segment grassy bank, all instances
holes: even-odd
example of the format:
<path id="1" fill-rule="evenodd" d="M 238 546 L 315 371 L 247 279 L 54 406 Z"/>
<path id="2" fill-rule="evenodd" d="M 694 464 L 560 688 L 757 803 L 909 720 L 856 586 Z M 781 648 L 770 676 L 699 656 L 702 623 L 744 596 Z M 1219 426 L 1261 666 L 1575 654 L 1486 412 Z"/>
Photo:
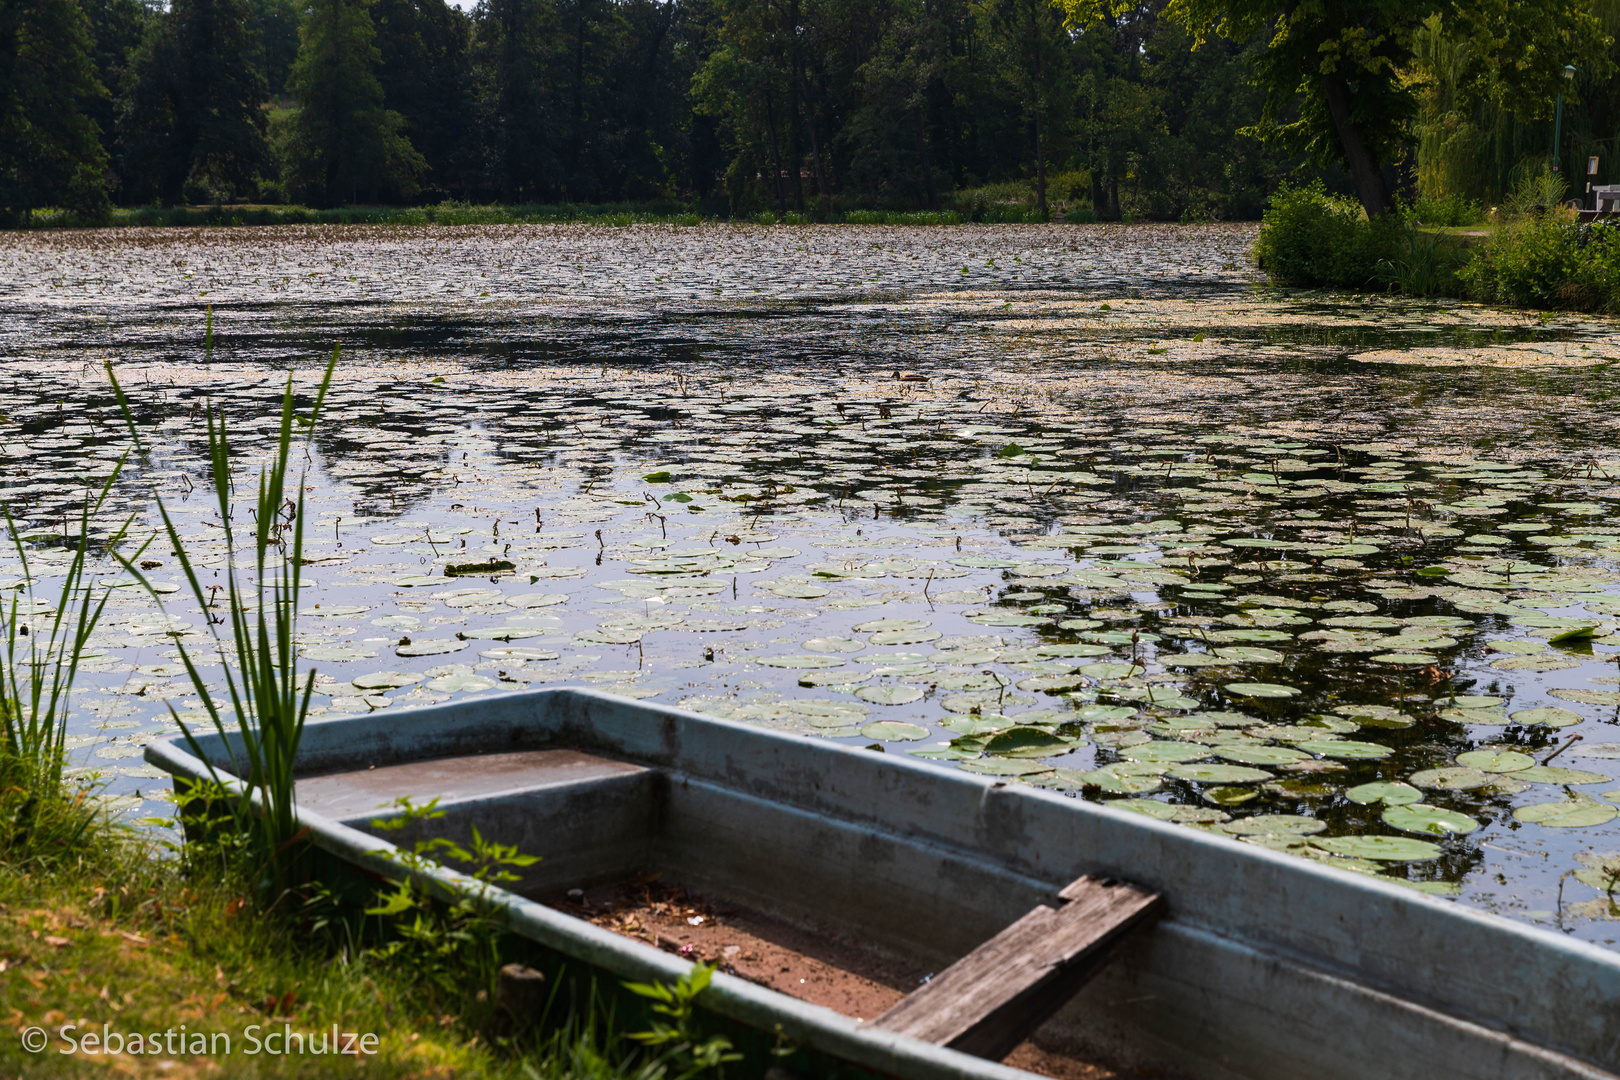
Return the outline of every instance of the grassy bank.
<path id="1" fill-rule="evenodd" d="M 1576 212 L 1558 207 L 1564 191 L 1555 178 L 1531 177 L 1522 183 L 1505 203 L 1487 216 L 1477 207 L 1462 203 L 1407 207 L 1369 222 L 1356 201 L 1329 195 L 1318 185 L 1279 190 L 1266 212 L 1255 251 L 1258 263 L 1276 283 L 1467 298 L 1510 307 L 1620 313 L 1620 226 L 1579 223 Z"/>
<path id="2" fill-rule="evenodd" d="M 1089 210 L 1077 207 L 1064 214 L 1044 214 L 1034 207 L 979 199 L 970 200 L 960 209 L 917 211 L 857 209 L 822 213 L 765 211 L 734 217 L 726 211 L 723 200 L 710 204 L 659 203 L 592 205 L 545 204 L 480 206 L 454 202 L 420 207 L 355 206 L 318 209 L 300 206 L 242 205 L 115 208 L 105 220 L 86 220 L 62 209 L 33 210 L 25 227 L 32 229 L 112 227 L 155 227 L 200 226 L 233 227 L 296 224 L 442 226 L 548 224 L 570 223 L 612 226 L 647 224 L 690 226 L 719 222 L 765 224 L 935 225 L 1037 223 L 1056 219 L 1085 224 L 1096 220 Z"/>

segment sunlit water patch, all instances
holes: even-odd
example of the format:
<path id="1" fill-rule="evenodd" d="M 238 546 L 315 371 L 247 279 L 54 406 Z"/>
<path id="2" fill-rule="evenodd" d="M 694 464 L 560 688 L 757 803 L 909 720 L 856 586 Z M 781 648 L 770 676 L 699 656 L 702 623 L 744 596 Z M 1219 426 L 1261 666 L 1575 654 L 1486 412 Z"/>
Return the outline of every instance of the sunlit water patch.
<path id="1" fill-rule="evenodd" d="M 582 685 L 1088 797 L 1610 942 L 1612 870 L 1620 870 L 1620 464 L 1608 366 L 1620 352 L 1613 324 L 1380 299 L 1342 304 L 1256 289 L 1242 259 L 1245 229 L 518 229 L 34 235 L 5 237 L 0 440 L 4 479 L 44 599 L 84 487 L 127 448 L 100 364 L 116 363 L 153 451 L 126 475 L 103 531 L 132 511 L 151 535 L 150 489 L 161 490 L 208 585 L 250 522 L 245 504 L 226 522 L 202 492 L 200 408 L 222 405 L 244 447 L 238 476 L 254 476 L 286 373 L 307 393 L 333 340 L 346 351 L 297 509 L 309 534 L 300 651 L 317 674 L 316 715 L 341 716 L 555 685 Z M 163 608 L 107 560 L 96 569 L 113 594 L 80 688 L 70 740 L 78 762 L 133 816 L 155 813 L 163 779 L 139 759 L 144 742 L 202 717 L 177 648 L 208 652 L 208 615 L 192 600 L 161 542 L 144 553 Z M 0 584 L 20 586 L 21 564 L 7 555 Z M 205 354 L 204 309 L 213 304 L 215 339 Z"/>

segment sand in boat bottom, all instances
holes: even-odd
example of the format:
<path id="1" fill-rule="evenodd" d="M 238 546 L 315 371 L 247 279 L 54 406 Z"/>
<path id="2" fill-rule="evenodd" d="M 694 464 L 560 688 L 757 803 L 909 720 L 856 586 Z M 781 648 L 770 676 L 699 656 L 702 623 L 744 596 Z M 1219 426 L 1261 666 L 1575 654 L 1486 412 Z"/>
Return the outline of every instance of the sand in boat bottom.
<path id="1" fill-rule="evenodd" d="M 933 973 L 902 959 L 748 909 L 719 904 L 653 878 L 638 879 L 591 889 L 570 898 L 550 898 L 553 907 L 602 927 L 696 961 L 715 963 L 721 970 L 785 994 L 865 1021 L 876 1018 Z M 1058 1080 L 1112 1080 L 1122 1073 L 1025 1041 L 1004 1060 L 1009 1065 Z"/>

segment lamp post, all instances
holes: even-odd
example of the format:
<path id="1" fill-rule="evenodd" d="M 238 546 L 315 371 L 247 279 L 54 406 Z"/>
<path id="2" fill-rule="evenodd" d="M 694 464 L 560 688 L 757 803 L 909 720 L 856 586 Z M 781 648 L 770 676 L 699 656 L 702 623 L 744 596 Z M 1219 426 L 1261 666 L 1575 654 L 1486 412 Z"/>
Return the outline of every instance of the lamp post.
<path id="1" fill-rule="evenodd" d="M 1561 147 L 1561 130 L 1563 103 L 1561 91 L 1556 97 L 1555 112 L 1555 126 L 1552 156 L 1552 170 L 1555 175 L 1560 171 L 1559 159 Z M 1566 64 L 1563 70 L 1563 76 L 1566 81 L 1572 80 L 1577 70 L 1574 65 Z"/>

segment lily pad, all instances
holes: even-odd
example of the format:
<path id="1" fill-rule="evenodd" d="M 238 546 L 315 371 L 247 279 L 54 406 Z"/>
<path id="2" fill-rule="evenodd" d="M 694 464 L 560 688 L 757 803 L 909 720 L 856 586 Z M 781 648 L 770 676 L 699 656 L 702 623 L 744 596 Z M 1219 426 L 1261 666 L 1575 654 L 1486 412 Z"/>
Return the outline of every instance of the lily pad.
<path id="1" fill-rule="evenodd" d="M 395 650 L 396 655 L 403 657 L 411 657 L 446 654 L 463 650 L 471 644 L 469 641 L 457 639 L 424 639 L 397 646 Z"/>
<path id="2" fill-rule="evenodd" d="M 1576 712 L 1558 707 L 1545 706 L 1536 708 L 1515 711 L 1510 716 L 1514 722 L 1527 726 L 1539 724 L 1555 727 L 1563 727 L 1581 723 L 1583 718 Z"/>
<path id="3" fill-rule="evenodd" d="M 1255 783 L 1272 779 L 1272 774 L 1260 769 L 1220 763 L 1183 763 L 1174 765 L 1166 770 L 1166 775 L 1179 779 L 1199 783 L 1230 784 Z"/>
<path id="4" fill-rule="evenodd" d="M 1279 684 L 1265 683 L 1231 683 L 1224 686 L 1225 691 L 1239 696 L 1259 698 L 1286 698 L 1299 695 L 1301 691 L 1293 687 Z"/>
<path id="5" fill-rule="evenodd" d="M 1359 804 L 1366 805 L 1380 802 L 1387 806 L 1399 806 L 1422 802 L 1422 792 L 1411 785 L 1400 782 L 1377 781 L 1350 788 L 1345 793 L 1348 799 Z"/>
<path id="6" fill-rule="evenodd" d="M 1262 745 L 1240 745 L 1238 746 L 1219 746 L 1214 748 L 1215 755 L 1226 760 L 1251 765 L 1287 765 L 1310 759 L 1311 754 L 1293 748 Z"/>
<path id="7" fill-rule="evenodd" d="M 928 730 L 920 726 L 900 721 L 879 721 L 867 724 L 860 729 L 862 737 L 888 742 L 918 741 L 929 737 Z"/>
<path id="8" fill-rule="evenodd" d="M 1381 815 L 1384 822 L 1395 828 L 1408 832 L 1442 835 L 1471 833 L 1479 828 L 1479 822 L 1467 815 L 1421 803 L 1411 803 L 1402 805 L 1388 806 Z"/>
<path id="9" fill-rule="evenodd" d="M 1513 812 L 1514 818 L 1520 821 L 1555 828 L 1579 828 L 1603 825 L 1620 815 L 1620 808 L 1588 797 L 1577 797 L 1572 799 L 1555 802 L 1538 803 L 1520 807 Z"/>
<path id="10" fill-rule="evenodd" d="M 1043 758 L 1055 756 L 1068 752 L 1075 745 L 1070 740 L 1036 727 L 1021 726 L 1011 728 L 993 736 L 985 746 L 986 753 L 998 756 L 1028 758 Z"/>
<path id="11" fill-rule="evenodd" d="M 1236 836 L 1277 835 L 1304 836 L 1321 832 L 1327 828 L 1327 823 L 1318 819 L 1299 815 L 1281 814 L 1262 814 L 1229 822 L 1221 826 L 1222 830 Z"/>
<path id="12" fill-rule="evenodd" d="M 491 689 L 499 685 L 498 681 L 483 676 L 454 674 L 433 679 L 424 684 L 426 689 L 441 693 L 476 692 Z"/>
<path id="13" fill-rule="evenodd" d="M 1535 765 L 1510 774 L 1513 780 L 1535 783 L 1562 785 L 1583 785 L 1609 782 L 1612 779 L 1604 774 L 1554 766 Z"/>
<path id="14" fill-rule="evenodd" d="M 1330 758 L 1349 760 L 1379 760 L 1389 756 L 1394 752 L 1383 745 L 1347 740 L 1312 740 L 1297 742 L 1293 744 L 1300 750 Z"/>
<path id="15" fill-rule="evenodd" d="M 351 680 L 352 685 L 362 690 L 390 689 L 414 684 L 422 680 L 421 674 L 401 672 L 377 672 L 358 676 Z"/>
<path id="16" fill-rule="evenodd" d="M 1123 748 L 1119 751 L 1121 756 L 1131 760 L 1170 763 L 1179 763 L 1193 761 L 1210 756 L 1211 752 L 1209 747 L 1193 743 L 1178 741 L 1156 740 Z"/>
<path id="17" fill-rule="evenodd" d="M 842 667 L 845 662 L 825 655 L 787 655 L 757 658 L 757 662 L 763 666 L 786 669 L 814 669 Z"/>
<path id="18" fill-rule="evenodd" d="M 1421 788 L 1435 788 L 1445 790 L 1467 790 L 1489 786 L 1497 777 L 1478 769 L 1461 766 L 1422 770 L 1414 773 L 1408 778 L 1410 783 Z"/>
<path id="19" fill-rule="evenodd" d="M 1433 843 L 1409 838 L 1377 835 L 1312 839 L 1311 845 L 1337 855 L 1380 861 L 1402 862 L 1434 860 L 1440 856 L 1442 850 Z"/>
<path id="20" fill-rule="evenodd" d="M 861 651 L 866 646 L 861 642 L 851 638 L 835 637 L 819 637 L 808 639 L 802 643 L 802 647 L 812 653 L 852 653 Z"/>
<path id="21" fill-rule="evenodd" d="M 855 696 L 872 703 L 890 706 L 896 706 L 920 700 L 926 694 L 923 688 L 906 684 L 874 684 L 862 686 L 855 691 Z"/>
<path id="22" fill-rule="evenodd" d="M 1535 764 L 1535 760 L 1528 755 L 1514 751 L 1482 749 L 1458 754 L 1457 761 L 1459 765 L 1491 773 L 1511 773 L 1528 768 Z"/>

